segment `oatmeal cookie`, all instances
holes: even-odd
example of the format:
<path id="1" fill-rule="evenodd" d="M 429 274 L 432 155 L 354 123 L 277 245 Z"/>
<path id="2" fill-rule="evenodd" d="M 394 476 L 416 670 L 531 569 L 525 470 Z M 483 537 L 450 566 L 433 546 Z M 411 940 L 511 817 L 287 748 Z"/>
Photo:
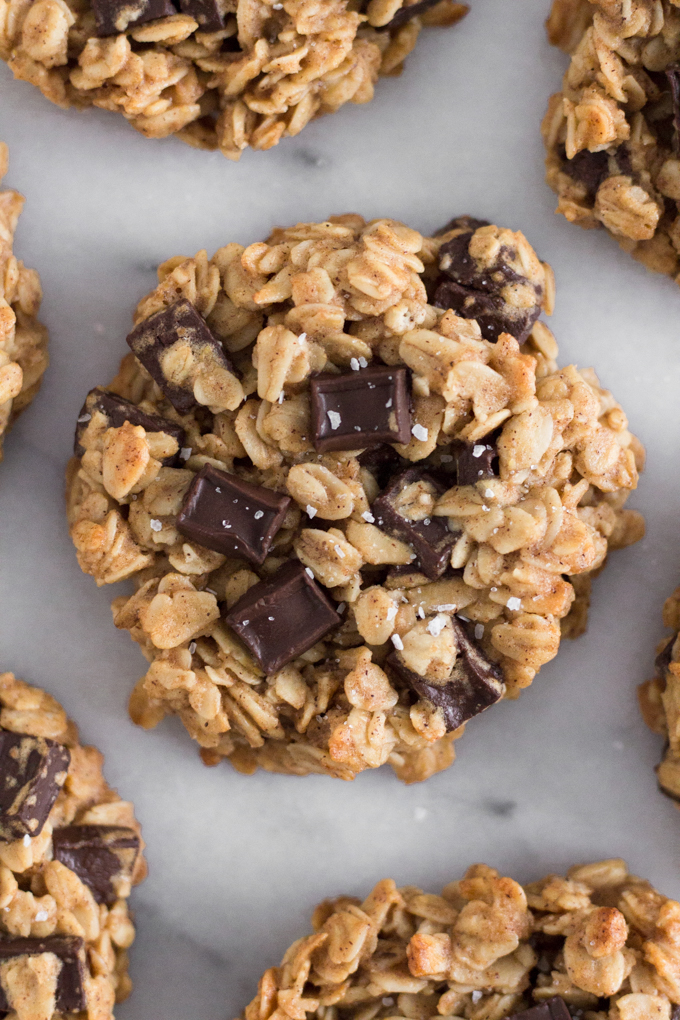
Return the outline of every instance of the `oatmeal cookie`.
<path id="1" fill-rule="evenodd" d="M 10 1011 L 9 1020 L 48 1020 L 53 1017 L 113 1018 L 113 1005 L 130 994 L 127 950 L 136 935 L 126 904 L 132 887 L 146 877 L 140 828 L 130 803 L 124 802 L 102 777 L 103 756 L 93 747 L 80 745 L 77 728 L 53 697 L 5 672 L 0 679 L 0 1014 Z"/>
<path id="2" fill-rule="evenodd" d="M 674 632 L 672 636 L 663 640 L 658 647 L 655 662 L 655 676 L 641 685 L 638 690 L 640 706 L 644 720 L 653 731 L 662 735 L 666 741 L 663 758 L 656 770 L 659 786 L 662 792 L 680 804 L 680 675 L 680 587 L 666 601 L 663 608 L 663 624 Z"/>
<path id="3" fill-rule="evenodd" d="M 658 893 L 649 882 L 629 874 L 624 860 L 613 859 L 571 868 L 565 877 L 552 874 L 525 887 L 484 864 L 473 865 L 462 880 L 450 882 L 438 896 L 413 886 L 398 888 L 390 878 L 379 882 L 364 901 L 346 895 L 323 901 L 312 913 L 313 933 L 297 940 L 287 951 L 280 966 L 267 969 L 260 980 L 258 993 L 242 1014 L 244 1020 L 297 1020 L 301 1017 L 375 1018 L 452 1016 L 472 1020 L 496 1020 L 513 1015 L 518 1020 L 567 1020 L 584 1015 L 591 1020 L 671 1020 L 680 1002 L 680 904 Z"/>
<path id="4" fill-rule="evenodd" d="M 114 599 L 114 621 L 137 641 L 152 664 L 131 698 L 134 721 L 149 728 L 170 712 L 179 715 L 209 765 L 227 757 L 241 771 L 320 772 L 344 778 L 388 762 L 405 782 L 421 780 L 452 763 L 454 742 L 468 720 L 503 697 L 516 697 L 558 650 L 561 620 L 572 634 L 584 628 L 590 577 L 602 567 L 608 550 L 635 542 L 644 532 L 640 515 L 622 506 L 637 480 L 643 449 L 629 431 L 623 411 L 590 370 L 558 369 L 556 340 L 538 315 L 553 304 L 552 274 L 521 234 L 462 216 L 430 239 L 397 222 L 347 215 L 273 231 L 267 241 L 169 260 L 159 268 L 159 286 L 140 302 L 120 373 L 108 387 L 92 389 L 78 418 L 75 453 L 68 475 L 69 521 L 79 563 L 100 585 L 132 578 L 137 591 Z"/>
<path id="5" fill-rule="evenodd" d="M 669 275 L 680 283 L 680 63 L 680 8 L 671 0 L 634 0 L 628 4 L 612 0 L 554 0 L 547 27 L 550 41 L 572 55 L 560 92 L 551 97 L 542 128 L 547 152 L 547 181 L 560 198 L 556 211 L 583 228 L 605 227 L 623 249 L 652 270 Z"/>
<path id="6" fill-rule="evenodd" d="M 399 75 L 423 25 L 446 26 L 454 24 L 467 13 L 467 5 L 448 0 L 191 0 L 35 0 L 0 0 L 0 57 L 6 60 L 16 78 L 34 83 L 49 100 L 64 108 L 95 106 L 122 114 L 144 137 L 161 138 L 174 134 L 195 148 L 219 150 L 230 160 L 238 160 L 244 148 L 270 149 L 284 137 L 297 135 L 312 118 L 337 111 L 345 102 L 369 103 L 379 75 Z"/>
<path id="7" fill-rule="evenodd" d="M 15 190 L 0 191 L 0 461 L 2 457 L 2 444 L 5 433 L 37 393 L 48 362 L 46 329 L 36 318 L 42 297 L 42 293 L 38 273 L 25 267 L 13 254 L 13 238 L 24 202 L 23 197 Z M 0 142 L 0 182 L 7 172 L 8 162 L 8 150 L 6 144 Z"/>

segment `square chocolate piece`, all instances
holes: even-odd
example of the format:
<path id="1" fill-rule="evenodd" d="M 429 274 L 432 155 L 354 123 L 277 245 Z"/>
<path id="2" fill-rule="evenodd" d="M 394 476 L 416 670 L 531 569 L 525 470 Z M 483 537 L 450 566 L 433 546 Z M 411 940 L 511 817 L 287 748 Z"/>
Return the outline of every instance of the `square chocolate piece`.
<path id="1" fill-rule="evenodd" d="M 450 551 L 458 536 L 449 531 L 446 518 L 430 516 L 419 519 L 410 519 L 400 511 L 400 502 L 407 488 L 420 482 L 424 482 L 428 489 L 434 490 L 435 498 L 445 492 L 445 487 L 431 475 L 418 468 L 410 468 L 391 480 L 387 488 L 374 502 L 371 508 L 377 526 L 387 533 L 408 543 L 415 552 L 418 566 L 427 577 L 435 580 L 446 570 L 449 560 Z"/>
<path id="2" fill-rule="evenodd" d="M 169 0 L 92 0 L 92 9 L 95 17 L 96 31 L 97 36 L 102 37 L 113 35 L 125 32 L 130 26 L 134 27 L 141 24 L 164 17 L 177 14 L 177 10 Z"/>
<path id="3" fill-rule="evenodd" d="M 53 857 L 74 872 L 91 891 L 96 902 L 110 906 L 119 898 L 129 892 L 134 868 L 140 847 L 140 839 L 133 830 L 125 827 L 100 825 L 71 825 L 55 830 L 53 834 Z"/>
<path id="4" fill-rule="evenodd" d="M 70 752 L 66 747 L 50 739 L 0 730 L 0 840 L 13 841 L 26 835 L 34 837 L 40 834 L 51 809 L 65 781 L 70 763 Z"/>
<path id="5" fill-rule="evenodd" d="M 37 956 L 49 953 L 54 954 L 62 964 L 57 978 L 56 1001 L 56 1008 L 59 1013 L 79 1013 L 87 1008 L 84 983 L 87 968 L 83 938 L 70 935 L 53 935 L 42 939 L 34 937 L 0 937 L 0 963 L 20 956 Z M 9 1011 L 10 1007 L 5 990 L 0 983 L 0 1012 Z"/>
<path id="6" fill-rule="evenodd" d="M 272 578 L 260 582 L 251 587 L 224 616 L 225 621 L 241 639 L 266 674 L 272 674 L 311 647 L 330 630 L 341 623 L 341 618 L 321 588 L 298 561 L 291 560 L 285 563 Z"/>
<path id="7" fill-rule="evenodd" d="M 243 558 L 260 566 L 264 562 L 274 538 L 281 526 L 291 501 L 290 497 L 251 483 L 206 464 L 195 477 L 186 494 L 176 524 L 181 534 L 200 545 L 231 557 Z"/>
<path id="8" fill-rule="evenodd" d="M 396 650 L 389 654 L 386 661 L 388 672 L 408 686 L 419 697 L 430 701 L 434 706 L 442 709 L 447 731 L 454 730 L 498 701 L 504 692 L 503 676 L 499 666 L 490 660 L 476 643 L 470 639 L 462 623 L 453 615 L 451 619 L 458 647 L 458 653 L 451 676 L 445 682 L 434 682 L 416 673 L 407 667 Z"/>
<path id="9" fill-rule="evenodd" d="M 324 373 L 312 378 L 310 383 L 312 424 L 316 451 L 323 452 L 340 449 L 349 450 L 385 443 L 408 443 L 410 436 L 410 406 L 407 371 L 404 367 L 372 366 L 362 370 L 336 375 Z"/>
<path id="10" fill-rule="evenodd" d="M 233 366 L 224 354 L 221 344 L 216 340 L 202 317 L 188 300 L 183 299 L 158 312 L 142 322 L 127 336 L 126 341 L 137 358 L 155 381 L 173 406 L 181 415 L 186 414 L 197 404 L 191 383 L 180 385 L 170 382 L 163 370 L 163 360 L 167 350 L 177 343 L 187 344 L 197 359 L 209 347 L 212 355 L 226 370 L 233 373 Z"/>
<path id="11" fill-rule="evenodd" d="M 528 1009 L 512 1015 L 512 1020 L 571 1020 L 571 1015 L 567 1006 L 563 999 L 559 996 L 554 996 Z"/>
<path id="12" fill-rule="evenodd" d="M 74 456 L 81 457 L 85 451 L 79 442 L 93 414 L 98 411 L 105 415 L 108 421 L 108 427 L 119 428 L 127 421 L 136 426 L 142 426 L 146 432 L 165 432 L 178 442 L 178 453 L 163 460 L 164 466 L 171 466 L 178 462 L 180 453 L 185 441 L 185 431 L 181 425 L 159 415 L 149 414 L 141 410 L 133 402 L 97 387 L 89 392 L 77 419 L 74 447 Z"/>
<path id="13" fill-rule="evenodd" d="M 482 440 L 477 443 L 458 443 L 455 448 L 457 475 L 457 484 L 461 486 L 474 484 L 484 478 L 494 477 L 499 475 L 497 448 L 494 443 L 487 440 Z"/>
<path id="14" fill-rule="evenodd" d="M 193 18 L 199 24 L 199 31 L 206 32 L 216 32 L 221 30 L 225 25 L 227 10 L 235 10 L 235 4 L 230 4 L 224 0 L 180 0 L 180 8 L 183 13 Z"/>

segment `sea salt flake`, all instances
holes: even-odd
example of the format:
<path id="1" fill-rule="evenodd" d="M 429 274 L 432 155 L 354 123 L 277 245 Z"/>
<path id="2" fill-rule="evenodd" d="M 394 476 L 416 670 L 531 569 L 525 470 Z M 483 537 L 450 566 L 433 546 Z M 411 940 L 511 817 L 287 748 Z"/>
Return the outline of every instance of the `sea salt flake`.
<path id="1" fill-rule="evenodd" d="M 403 650 L 404 646 L 400 636 L 398 634 L 394 634 L 391 636 L 391 640 L 394 646 L 397 650 Z"/>
<path id="2" fill-rule="evenodd" d="M 364 520 L 369 523 L 374 523 L 375 519 L 374 515 L 368 510 L 362 513 L 361 515 Z"/>
<path id="3" fill-rule="evenodd" d="M 150 527 L 152 531 L 156 532 L 160 532 L 163 526 L 161 521 L 156 519 L 150 519 Z"/>
<path id="4" fill-rule="evenodd" d="M 274 616 L 268 616 L 268 621 L 273 622 L 274 620 Z"/>
<path id="5" fill-rule="evenodd" d="M 180 458 L 185 461 L 189 459 L 191 455 L 192 451 L 192 447 L 185 447 L 180 450 Z"/>
<path id="6" fill-rule="evenodd" d="M 365 357 L 361 356 L 360 356 L 358 360 L 360 365 L 362 368 L 366 368 L 368 365 L 368 363 Z"/>
<path id="7" fill-rule="evenodd" d="M 439 636 L 445 625 L 445 620 L 438 616 L 430 621 L 427 627 L 428 632 L 435 637 Z"/>
<path id="8" fill-rule="evenodd" d="M 471 995 L 472 1002 L 476 1004 L 482 999 L 483 993 L 478 990 L 474 990 Z"/>
<path id="9" fill-rule="evenodd" d="M 484 625 L 479 623 L 475 625 L 474 634 L 476 640 L 480 640 L 484 634 Z"/>
<path id="10" fill-rule="evenodd" d="M 307 567 L 306 566 L 305 571 L 310 578 L 314 580 L 314 574 L 311 568 Z"/>
<path id="11" fill-rule="evenodd" d="M 306 511 L 309 517 L 312 518 L 317 514 L 317 510 L 313 507 L 311 505 L 307 505 L 306 507 Z"/>
<path id="12" fill-rule="evenodd" d="M 34 920 L 37 922 L 42 922 L 47 920 L 49 915 L 47 910 L 41 910 L 36 913 Z"/>
<path id="13" fill-rule="evenodd" d="M 77 420 L 78 423 L 83 423 L 87 422 L 91 420 L 91 414 L 87 413 L 78 417 Z"/>
<path id="14" fill-rule="evenodd" d="M 229 529 L 233 526 L 225 520 L 222 520 L 222 524 L 225 529 Z"/>
<path id="15" fill-rule="evenodd" d="M 342 614 L 345 610 L 346 604 L 345 602 L 342 602 L 337 605 L 336 610 L 338 614 Z"/>
<path id="16" fill-rule="evenodd" d="M 520 610 L 521 606 L 521 599 L 517 597 L 511 597 L 507 600 L 506 605 L 510 610 L 515 611 Z"/>
<path id="17" fill-rule="evenodd" d="M 31 842 L 31 837 L 27 834 L 25 834 L 22 841 L 24 846 L 26 847 L 30 846 Z"/>
<path id="18" fill-rule="evenodd" d="M 441 606 L 437 606 L 438 612 L 443 613 L 454 613 L 456 608 L 453 602 L 442 602 Z"/>
<path id="19" fill-rule="evenodd" d="M 392 398 L 389 398 L 385 405 L 386 409 L 388 409 L 392 407 L 393 402 Z"/>
<path id="20" fill-rule="evenodd" d="M 334 545 L 334 550 L 337 555 L 342 559 L 344 559 L 346 554 L 344 552 L 341 547 L 337 544 Z"/>
<path id="21" fill-rule="evenodd" d="M 417 610 L 417 615 L 418 615 L 420 619 L 425 619 L 425 614 L 424 610 L 422 606 L 419 606 Z"/>
<path id="22" fill-rule="evenodd" d="M 353 371 L 359 371 L 360 367 L 359 362 L 357 358 L 354 357 L 350 359 L 350 366 Z"/>
<path id="23" fill-rule="evenodd" d="M 429 433 L 427 428 L 418 423 L 412 427 L 411 431 L 413 435 L 417 440 L 422 441 L 427 441 Z"/>
<path id="24" fill-rule="evenodd" d="M 474 458 L 479 458 L 485 451 L 486 447 L 482 444 L 476 444 L 473 448 L 472 454 Z"/>
<path id="25" fill-rule="evenodd" d="M 341 416 L 338 412 L 330 410 L 327 414 L 332 430 L 336 430 L 340 426 L 341 422 Z"/>
<path id="26" fill-rule="evenodd" d="M 188 647 L 189 653 L 193 655 L 195 652 L 197 647 L 197 643 L 193 640 L 189 645 Z"/>
<path id="27" fill-rule="evenodd" d="M 493 498 L 494 496 L 494 491 L 488 488 L 484 491 L 484 496 L 488 498 Z"/>
<path id="28" fill-rule="evenodd" d="M 264 512 L 260 510 L 259 510 L 255 512 L 254 517 L 255 521 L 260 519 L 264 516 Z"/>

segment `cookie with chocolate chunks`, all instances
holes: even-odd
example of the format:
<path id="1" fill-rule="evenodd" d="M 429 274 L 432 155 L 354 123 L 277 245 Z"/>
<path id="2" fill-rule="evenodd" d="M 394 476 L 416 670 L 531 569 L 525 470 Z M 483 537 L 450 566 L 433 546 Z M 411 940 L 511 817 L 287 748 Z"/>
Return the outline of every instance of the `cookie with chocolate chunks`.
<path id="1" fill-rule="evenodd" d="M 66 779 L 70 761 L 70 753 L 68 748 L 50 739 L 0 730 L 0 840 L 12 841 L 26 836 L 34 837 L 40 834 L 52 807 Z"/>
<path id="2" fill-rule="evenodd" d="M 19 1020 L 55 1020 L 95 1013 L 98 1020 L 112 1020 L 115 1007 L 130 991 L 127 950 L 134 938 L 134 926 L 126 905 L 132 888 L 146 876 L 140 827 L 129 802 L 124 802 L 102 777 L 103 756 L 93 747 L 80 745 L 77 727 L 53 697 L 7 673 L 0 673 L 0 717 L 4 725 L 33 731 L 29 734 L 0 729 L 0 843 L 3 894 L 0 915 L 0 1017 L 9 1012 Z M 17 917 L 30 918 L 31 924 L 17 924 Z M 106 967 L 102 966 L 102 946 L 105 950 Z M 36 1003 L 40 1013 L 31 1011 Z"/>
<path id="3" fill-rule="evenodd" d="M 418 468 L 411 468 L 391 480 L 388 486 L 372 504 L 371 512 L 378 527 L 409 544 L 415 553 L 417 564 L 424 574 L 432 580 L 442 575 L 448 564 L 452 547 L 458 536 L 450 531 L 445 518 L 434 516 L 432 512 L 437 498 L 445 491 L 445 487 L 432 475 Z"/>
<path id="4" fill-rule="evenodd" d="M 177 519 L 177 528 L 183 535 L 203 546 L 229 556 L 236 556 L 262 566 L 273 540 L 282 525 L 291 501 L 290 497 L 251 483 L 206 464 L 195 477 L 185 497 Z"/>
<path id="5" fill-rule="evenodd" d="M 403 368 L 395 368 L 388 366 L 372 366 L 340 375 L 322 374 L 311 379 L 310 387 L 312 423 L 315 449 L 319 451 L 358 449 L 382 443 L 408 443 L 411 428 L 407 371 Z"/>
<path id="6" fill-rule="evenodd" d="M 156 414 L 148 414 L 132 402 L 96 386 L 88 395 L 77 419 L 74 443 L 74 454 L 81 457 L 85 451 L 80 442 L 81 437 L 95 412 L 101 412 L 105 416 L 108 427 L 117 428 L 128 422 L 133 425 L 143 427 L 147 433 L 163 432 L 172 437 L 177 443 L 177 453 L 162 460 L 163 466 L 173 466 L 179 462 L 180 452 L 184 445 L 185 437 L 185 430 L 180 424 Z"/>
<path id="7" fill-rule="evenodd" d="M 81 824 L 55 829 L 52 838 L 54 859 L 59 861 L 76 874 L 92 893 L 96 902 L 111 905 L 122 896 L 129 895 L 135 865 L 140 849 L 140 838 L 132 829 L 116 826 Z"/>
<path id="8" fill-rule="evenodd" d="M 475 641 L 469 638 L 462 622 L 455 616 L 450 616 L 458 649 L 452 673 L 445 681 L 434 681 L 420 675 L 405 664 L 401 651 L 395 649 L 386 660 L 388 671 L 399 681 L 405 684 L 419 697 L 425 699 L 441 710 L 447 732 L 452 731 L 500 700 L 504 692 L 503 676 L 499 666 L 491 661 Z"/>
<path id="9" fill-rule="evenodd" d="M 244 643 L 265 673 L 272 674 L 306 651 L 331 630 L 341 624 L 341 618 L 324 592 L 301 564 L 291 561 L 283 565 L 274 576 L 251 587 L 224 616 L 225 621 Z"/>
<path id="10" fill-rule="evenodd" d="M 178 14 L 171 0 L 91 0 L 92 9 L 96 26 L 96 35 L 100 37 L 112 36 L 124 32 L 129 28 L 162 18 Z"/>

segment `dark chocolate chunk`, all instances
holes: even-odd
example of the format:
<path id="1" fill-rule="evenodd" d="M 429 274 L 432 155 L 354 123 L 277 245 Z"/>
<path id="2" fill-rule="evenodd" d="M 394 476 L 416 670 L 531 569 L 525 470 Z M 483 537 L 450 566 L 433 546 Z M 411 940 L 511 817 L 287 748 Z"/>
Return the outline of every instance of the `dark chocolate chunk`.
<path id="1" fill-rule="evenodd" d="M 460 620 L 451 616 L 458 647 L 458 653 L 451 676 L 444 683 L 428 680 L 407 667 L 396 650 L 392 651 L 386 659 L 387 670 L 408 686 L 421 698 L 428 700 L 437 707 L 442 709 L 447 731 L 454 730 L 498 701 L 502 696 L 504 689 L 502 674 L 499 666 L 488 659 L 476 643 L 469 638 Z"/>
<path id="2" fill-rule="evenodd" d="M 474 232 L 466 230 L 441 246 L 439 254 L 440 274 L 436 281 L 433 300 L 436 307 L 451 309 L 462 317 L 476 320 L 485 339 L 495 343 L 502 332 L 512 334 L 521 344 L 526 339 L 541 310 L 542 288 L 517 272 L 507 261 L 514 254 L 505 246 L 501 246 L 493 264 L 480 271 L 475 260 L 469 253 L 469 245 Z M 502 288 L 511 282 L 532 286 L 536 295 L 535 304 L 526 308 L 517 308 L 508 304 L 502 296 Z"/>
<path id="3" fill-rule="evenodd" d="M 433 236 L 440 236 L 450 231 L 463 229 L 467 232 L 473 232 L 478 228 L 491 225 L 489 221 L 480 219 L 467 215 L 452 218 L 449 222 L 435 232 Z"/>
<path id="4" fill-rule="evenodd" d="M 666 671 L 672 660 L 672 654 L 677 635 L 673 635 L 668 641 L 660 652 L 655 656 L 655 668 L 657 677 L 665 683 L 666 677 Z"/>
<path id="5" fill-rule="evenodd" d="M 48 953 L 54 954 L 62 964 L 57 978 L 56 1001 L 56 1008 L 59 1013 L 78 1013 L 86 1009 L 85 980 L 87 969 L 84 942 L 82 938 L 70 935 L 54 935 L 41 939 L 36 937 L 0 938 L 0 963 L 21 956 L 36 956 Z M 10 1007 L 5 990 L 0 984 L 0 1011 L 8 1011 Z"/>
<path id="6" fill-rule="evenodd" d="M 565 161 L 562 168 L 567 175 L 585 186 L 590 197 L 594 197 L 600 185 L 609 175 L 609 156 L 605 151 L 591 152 L 587 150 L 581 150 L 571 159 Z"/>
<path id="7" fill-rule="evenodd" d="M 380 488 L 384 488 L 390 478 L 394 475 L 401 465 L 407 463 L 390 444 L 382 444 L 378 446 L 369 448 L 359 455 L 358 459 L 360 466 L 367 469 L 374 477 Z"/>
<path id="8" fill-rule="evenodd" d="M 680 138 L 680 64 L 675 63 L 665 68 L 665 73 L 670 89 L 672 103 L 674 134 L 676 149 Z"/>
<path id="9" fill-rule="evenodd" d="M 234 10 L 234 5 L 222 0 L 180 0 L 180 7 L 182 12 L 191 17 L 198 23 L 200 32 L 216 32 L 224 28 L 227 10 Z"/>
<path id="10" fill-rule="evenodd" d="M 127 342 L 135 355 L 152 377 L 175 408 L 181 414 L 187 414 L 197 403 L 190 383 L 179 385 L 168 380 L 163 371 L 163 359 L 168 349 L 178 342 L 187 343 L 197 357 L 207 348 L 225 369 L 233 373 L 233 367 L 226 357 L 220 344 L 214 337 L 204 320 L 188 300 L 182 299 L 169 307 L 158 312 L 142 322 L 127 336 Z"/>
<path id="11" fill-rule="evenodd" d="M 122 893 L 127 894 L 140 847 L 140 839 L 133 830 L 125 827 L 101 825 L 71 825 L 53 831 L 53 857 L 74 872 L 91 891 L 96 901 L 101 904 L 112 905 Z"/>
<path id="12" fill-rule="evenodd" d="M 266 674 L 273 673 L 307 650 L 330 630 L 343 621 L 321 588 L 298 561 L 288 561 L 271 577 L 252 586 L 224 616 L 225 621 L 242 640 Z"/>
<path id="13" fill-rule="evenodd" d="M 481 479 L 493 477 L 499 475 L 498 456 L 495 444 L 487 441 L 481 441 L 477 443 L 459 443 L 455 449 L 457 472 L 457 485 L 472 485 Z"/>
<path id="14" fill-rule="evenodd" d="M 571 1020 L 571 1015 L 564 1000 L 559 996 L 554 996 L 542 1002 L 523 1011 L 512 1014 L 512 1020 Z"/>
<path id="15" fill-rule="evenodd" d="M 102 37 L 121 33 L 132 27 L 154 20 L 177 14 L 177 10 L 169 0 L 92 0 L 92 9 L 95 17 L 96 35 Z"/>
<path id="16" fill-rule="evenodd" d="M 310 385 L 311 393 L 311 410 L 315 449 L 320 452 L 339 449 L 348 450 L 384 443 L 408 443 L 410 436 L 410 413 L 407 371 L 404 367 L 373 366 L 340 375 L 322 374 L 312 378 Z"/>
<path id="17" fill-rule="evenodd" d="M 423 14 L 428 10 L 436 5 L 441 0 L 416 0 L 416 2 L 402 6 L 388 23 L 380 28 L 386 30 L 392 30 L 400 27 L 414 18 Z"/>
<path id="18" fill-rule="evenodd" d="M 371 508 L 377 526 L 389 534 L 410 544 L 416 554 L 417 564 L 425 575 L 432 579 L 439 577 L 447 567 L 451 548 L 458 536 L 449 531 L 446 518 L 433 516 L 418 520 L 412 520 L 403 515 L 398 508 L 399 497 L 408 486 L 421 481 L 433 486 L 438 497 L 446 488 L 430 474 L 415 466 L 392 479 L 388 487 L 374 502 Z"/>
<path id="19" fill-rule="evenodd" d="M 185 441 L 185 431 L 182 426 L 159 415 L 149 414 L 141 410 L 133 402 L 97 387 L 89 392 L 77 420 L 74 447 L 74 452 L 77 457 L 81 457 L 85 451 L 79 442 L 94 412 L 99 411 L 107 417 L 110 427 L 119 428 L 127 421 L 136 426 L 141 426 L 148 432 L 164 432 L 176 440 L 178 444 L 177 454 L 164 459 L 162 463 L 166 466 L 171 466 L 176 463 Z"/>
<path id="20" fill-rule="evenodd" d="M 70 752 L 65 746 L 49 739 L 0 730 L 0 840 L 13 841 L 26 835 L 34 837 L 40 834 L 51 809 L 65 781 L 70 762 Z"/>
<path id="21" fill-rule="evenodd" d="M 176 524 L 181 534 L 205 547 L 227 555 L 246 559 L 260 565 L 264 562 L 274 538 L 281 527 L 291 501 L 290 497 L 260 486 L 249 483 L 236 476 L 206 465 L 194 478 L 185 496 Z"/>

